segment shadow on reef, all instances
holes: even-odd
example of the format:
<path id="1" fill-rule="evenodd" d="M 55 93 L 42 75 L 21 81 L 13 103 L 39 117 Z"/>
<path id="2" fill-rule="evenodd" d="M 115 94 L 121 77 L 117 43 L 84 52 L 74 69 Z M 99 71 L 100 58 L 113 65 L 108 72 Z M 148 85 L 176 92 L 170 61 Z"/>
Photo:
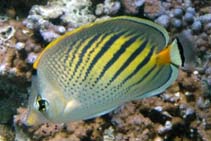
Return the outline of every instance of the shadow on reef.
<path id="1" fill-rule="evenodd" d="M 43 5 L 47 3 L 47 0 L 17 0 L 19 1 L 13 0 L 0 0 L 0 13 L 7 13 L 7 15 L 9 15 L 13 17 L 18 16 L 16 15 L 23 17 L 27 16 L 29 11 L 33 5 L 40 4 L 38 5 Z"/>
<path id="2" fill-rule="evenodd" d="M 164 141 L 174 140 L 177 136 L 177 138 L 183 138 L 185 137 L 192 140 L 200 137 L 199 136 L 197 133 L 198 132 L 196 128 L 191 127 L 191 121 L 192 123 L 195 119 L 196 121 L 196 116 L 194 112 L 192 115 L 187 115 L 183 121 L 181 121 L 180 117 L 176 118 L 172 120 L 173 125 L 169 131 L 167 130 L 162 132 L 162 130 L 160 133 L 162 137 L 163 135 Z M 172 118 L 167 114 L 166 115 L 156 109 L 146 109 L 148 108 L 140 110 L 140 112 L 145 116 L 143 117 L 149 118 L 152 122 L 165 125 L 166 126 L 168 126 L 168 120 L 169 122 Z M 165 110 L 170 114 L 176 116 L 180 115 L 181 109 L 180 107 L 176 107 L 171 109 Z M 169 127 L 171 126 L 170 124 Z"/>

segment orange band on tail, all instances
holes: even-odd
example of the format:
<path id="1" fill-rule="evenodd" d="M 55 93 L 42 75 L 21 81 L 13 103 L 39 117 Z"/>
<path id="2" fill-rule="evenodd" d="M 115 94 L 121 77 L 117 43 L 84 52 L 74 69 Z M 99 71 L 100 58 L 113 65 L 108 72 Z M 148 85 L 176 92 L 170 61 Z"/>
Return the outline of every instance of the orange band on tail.
<path id="1" fill-rule="evenodd" d="M 170 54 L 170 49 L 171 48 L 167 47 L 161 51 L 157 56 L 157 63 L 162 65 L 165 64 L 170 64 L 171 63 Z"/>

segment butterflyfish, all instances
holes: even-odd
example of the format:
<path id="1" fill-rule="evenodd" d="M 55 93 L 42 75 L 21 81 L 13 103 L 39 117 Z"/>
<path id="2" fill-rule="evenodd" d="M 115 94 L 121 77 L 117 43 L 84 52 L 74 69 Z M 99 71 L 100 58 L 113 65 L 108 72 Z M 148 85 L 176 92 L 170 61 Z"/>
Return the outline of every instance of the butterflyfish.
<path id="1" fill-rule="evenodd" d="M 32 87 L 29 102 L 29 111 L 25 119 L 26 125 L 35 125 L 42 122 L 66 123 L 71 121 L 84 120 L 100 116 L 109 112 L 126 102 L 139 99 L 153 96 L 161 93 L 167 89 L 177 78 L 179 69 L 183 62 L 182 55 L 176 39 L 170 43 L 168 33 L 163 27 L 149 20 L 134 17 L 124 16 L 120 16 L 88 24 L 68 32 L 51 42 L 41 53 L 32 67 L 36 70 L 36 74 L 32 79 Z"/>

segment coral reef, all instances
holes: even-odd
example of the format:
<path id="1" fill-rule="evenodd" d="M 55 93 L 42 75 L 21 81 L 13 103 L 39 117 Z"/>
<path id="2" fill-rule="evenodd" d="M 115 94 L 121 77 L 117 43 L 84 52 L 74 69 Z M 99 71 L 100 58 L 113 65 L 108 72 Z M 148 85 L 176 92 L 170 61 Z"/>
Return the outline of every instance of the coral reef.
<path id="1" fill-rule="evenodd" d="M 120 2 L 118 1 L 109 0 L 105 0 L 104 3 L 97 4 L 96 7 L 95 13 L 97 16 L 104 15 L 112 15 L 116 14 L 119 10 L 121 6 Z"/>
<path id="2" fill-rule="evenodd" d="M 26 103 L 27 95 L 27 88 L 29 84 L 31 77 L 32 64 L 38 53 L 41 49 L 41 45 L 34 43 L 36 42 L 32 37 L 33 32 L 22 25 L 19 21 L 12 20 L 6 19 L 0 22 L 1 27 L 0 28 L 0 85 L 0 95 L 1 99 L 0 102 L 3 106 L 0 107 L 1 112 L 0 115 L 0 123 L 7 123 L 12 120 L 14 113 L 16 113 L 16 109 L 22 104 Z M 30 55 L 34 51 L 34 56 Z M 35 48 L 37 48 L 36 50 L 35 52 Z"/>
<path id="3" fill-rule="evenodd" d="M 146 16 L 147 17 L 151 18 L 152 19 L 153 19 L 158 16 L 163 14 L 166 9 L 164 9 L 164 7 L 162 5 L 161 1 L 153 0 L 145 0 L 144 13 Z"/>
<path id="4" fill-rule="evenodd" d="M 156 0 L 106 0 L 102 1 L 96 0 L 62 0 L 34 1 L 22 0 L 17 2 L 9 0 L 10 1 L 1 1 L 0 12 L 7 15 L 0 15 L 0 104 L 4 106 L 0 106 L 0 140 L 18 140 L 16 141 L 29 140 L 35 141 L 48 140 L 54 141 L 61 140 L 63 141 L 70 140 L 78 141 L 83 140 L 88 141 L 109 140 L 113 141 L 140 140 L 145 141 L 152 140 L 156 141 L 165 140 L 185 140 L 189 141 L 193 140 L 206 141 L 211 140 L 211 117 L 210 113 L 211 99 L 211 33 L 211 1 L 175 0 L 165 0 L 160 1 Z M 25 127 L 22 122 L 25 115 L 27 102 L 27 88 L 29 87 L 32 73 L 32 65 L 37 56 L 45 45 L 65 32 L 84 24 L 112 16 L 123 15 L 129 15 L 144 16 L 164 26 L 169 32 L 172 38 L 177 37 L 181 32 L 185 32 L 188 37 L 190 37 L 196 51 L 196 66 L 181 69 L 177 82 L 161 95 L 137 101 L 127 103 L 107 115 L 90 120 L 85 121 L 81 121 L 65 124 L 44 124 L 38 127 Z M 15 130 L 12 130 L 12 117 L 17 111 L 18 112 L 14 119 Z M 25 6 L 24 13 L 20 11 L 20 5 Z M 23 17 L 21 20 L 17 17 Z M 25 14 L 29 12 L 29 16 Z"/>
<path id="5" fill-rule="evenodd" d="M 86 23 L 94 21 L 96 18 L 93 13 L 93 10 L 91 10 L 92 2 L 89 0 L 79 0 L 81 1 L 75 0 L 53 0 L 55 1 L 50 1 L 47 5 L 43 6 L 38 5 L 34 5 L 30 11 L 30 15 L 28 15 L 27 19 L 23 22 L 28 28 L 38 30 L 45 41 L 49 42 L 56 38 L 61 34 L 63 34 L 66 30 L 70 30 L 73 28 L 77 27 Z M 57 25 L 58 23 L 62 23 L 61 25 Z M 66 27 L 63 25 L 67 25 Z"/>
<path id="6" fill-rule="evenodd" d="M 30 13 L 27 18 L 23 22 L 23 24 L 27 27 L 31 29 L 37 30 L 40 32 L 41 36 L 44 40 L 44 41 L 49 42 L 56 38 L 63 33 L 86 23 L 92 22 L 96 20 L 96 16 L 111 15 L 112 15 L 116 14 L 119 10 L 121 6 L 120 1 L 106 0 L 102 3 L 98 3 L 95 10 L 92 6 L 94 6 L 93 5 L 91 0 L 79 0 L 81 1 L 75 0 L 53 0 L 48 3 L 48 4 L 44 6 L 40 5 L 35 5 L 31 8 Z"/>
<path id="7" fill-rule="evenodd" d="M 63 140 L 72 140 L 76 141 L 85 140 L 100 140 L 102 136 L 102 132 L 108 125 L 104 119 L 100 118 L 92 119 L 94 120 L 84 121 L 73 122 L 66 124 L 54 124 L 50 123 L 44 124 L 38 127 L 36 127 L 30 128 L 26 131 L 20 128 L 22 125 L 22 120 L 24 117 L 27 110 L 19 107 L 18 111 L 20 114 L 15 117 L 15 123 L 17 124 L 16 129 L 16 140 L 18 140 L 18 141 L 30 136 L 31 140 L 44 140 L 42 139 L 54 141 Z"/>
<path id="8" fill-rule="evenodd" d="M 143 6 L 145 2 L 145 0 L 122 0 L 122 4 L 124 8 L 124 12 L 128 14 L 136 14 L 140 13 L 141 7 L 143 7 Z"/>
<path id="9" fill-rule="evenodd" d="M 27 15 L 28 14 L 28 10 L 30 9 L 32 5 L 39 4 L 43 4 L 47 3 L 47 0 L 21 0 L 17 1 L 11 0 L 4 1 L 6 0 L 0 0 L 1 5 L 0 6 L 0 13 L 5 13 L 10 17 L 14 18 L 16 16 L 23 17 Z"/>
<path id="10" fill-rule="evenodd" d="M 14 133 L 10 128 L 5 125 L 1 125 L 0 123 L 0 141 L 14 141 L 15 134 Z"/>

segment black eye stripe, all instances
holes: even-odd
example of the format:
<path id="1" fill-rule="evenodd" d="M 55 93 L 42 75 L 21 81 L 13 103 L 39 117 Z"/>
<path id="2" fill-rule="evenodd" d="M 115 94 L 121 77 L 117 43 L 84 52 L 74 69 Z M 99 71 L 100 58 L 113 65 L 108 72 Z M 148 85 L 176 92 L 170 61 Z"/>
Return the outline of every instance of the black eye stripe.
<path id="1" fill-rule="evenodd" d="M 38 101 L 39 105 L 39 111 L 46 111 L 46 101 L 44 100 L 40 100 Z"/>
<path id="2" fill-rule="evenodd" d="M 37 97 L 38 109 L 41 113 L 42 112 L 46 111 L 46 110 L 48 103 L 46 100 L 41 98 L 41 96 L 39 96 Z"/>
<path id="3" fill-rule="evenodd" d="M 33 69 L 32 71 L 32 75 L 35 76 L 37 75 L 37 69 Z"/>

